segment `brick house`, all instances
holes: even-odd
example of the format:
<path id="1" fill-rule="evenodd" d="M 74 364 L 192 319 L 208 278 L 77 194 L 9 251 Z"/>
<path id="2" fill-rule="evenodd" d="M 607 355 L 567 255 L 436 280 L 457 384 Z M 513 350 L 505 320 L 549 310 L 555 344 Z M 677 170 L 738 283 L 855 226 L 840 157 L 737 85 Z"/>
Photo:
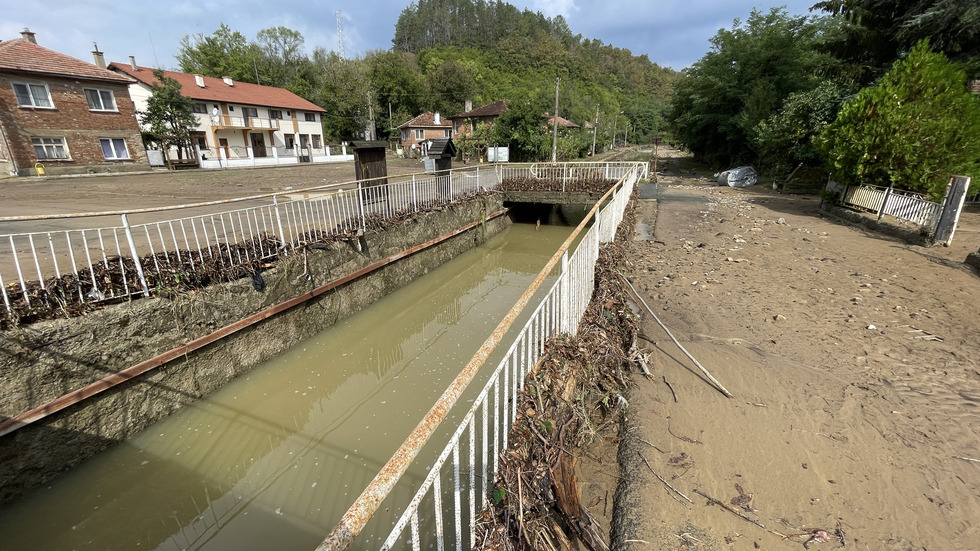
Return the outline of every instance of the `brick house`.
<path id="1" fill-rule="evenodd" d="M 454 136 L 464 136 L 472 133 L 475 128 L 482 123 L 491 124 L 508 108 L 504 100 L 499 100 L 472 110 L 472 103 L 468 101 L 464 112 L 452 117 Z"/>
<path id="2" fill-rule="evenodd" d="M 438 112 L 426 112 L 399 126 L 402 146 L 406 151 L 411 151 L 414 145 L 416 149 L 422 149 L 428 141 L 440 138 L 452 138 L 453 125 L 451 121 L 442 118 Z"/>
<path id="3" fill-rule="evenodd" d="M 0 170 L 2 175 L 38 175 L 39 169 L 49 175 L 150 170 L 133 104 L 128 92 L 129 78 L 38 45 L 34 33 L 24 30 L 22 38 L 0 42 Z"/>
<path id="4" fill-rule="evenodd" d="M 194 111 L 198 126 L 192 134 L 192 140 L 209 160 L 201 165 L 218 164 L 218 159 L 232 161 L 221 166 L 236 165 L 236 160 L 248 160 L 249 165 L 304 161 L 320 161 L 330 156 L 323 139 L 322 116 L 325 110 L 285 89 L 235 81 L 229 77 L 217 78 L 172 71 L 163 71 L 164 76 L 176 80 L 181 86 L 181 94 L 196 101 Z M 145 110 L 155 82 L 154 68 L 138 66 L 131 55 L 129 63 L 109 63 L 108 69 L 135 80 L 129 90 L 138 111 Z"/>

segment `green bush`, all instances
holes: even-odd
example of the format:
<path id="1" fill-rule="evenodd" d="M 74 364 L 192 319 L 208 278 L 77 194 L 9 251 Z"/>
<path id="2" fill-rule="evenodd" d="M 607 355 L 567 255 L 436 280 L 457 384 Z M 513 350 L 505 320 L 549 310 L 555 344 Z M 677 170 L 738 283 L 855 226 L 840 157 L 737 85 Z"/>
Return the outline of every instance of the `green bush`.
<path id="1" fill-rule="evenodd" d="M 949 178 L 954 174 L 973 177 L 972 191 L 980 188 L 976 178 L 980 171 L 980 98 L 968 92 L 965 73 L 940 53 L 931 52 L 927 41 L 920 41 L 905 59 L 897 61 L 875 86 L 863 89 L 854 98 L 843 105 L 837 119 L 824 130 L 814 142 L 838 182 L 853 185 L 863 184 L 886 186 L 926 193 L 936 199 L 941 198 Z"/>

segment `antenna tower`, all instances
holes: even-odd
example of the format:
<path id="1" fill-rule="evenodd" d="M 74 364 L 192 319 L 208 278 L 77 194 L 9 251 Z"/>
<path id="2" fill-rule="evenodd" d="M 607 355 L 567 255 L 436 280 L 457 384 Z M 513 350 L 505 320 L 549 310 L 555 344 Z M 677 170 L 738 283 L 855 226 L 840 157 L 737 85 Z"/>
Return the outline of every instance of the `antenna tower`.
<path id="1" fill-rule="evenodd" d="M 344 49 L 344 45 L 342 25 L 342 14 L 340 9 L 336 10 L 337 28 L 338 39 L 339 49 L 339 53 L 341 60 L 346 58 Z"/>

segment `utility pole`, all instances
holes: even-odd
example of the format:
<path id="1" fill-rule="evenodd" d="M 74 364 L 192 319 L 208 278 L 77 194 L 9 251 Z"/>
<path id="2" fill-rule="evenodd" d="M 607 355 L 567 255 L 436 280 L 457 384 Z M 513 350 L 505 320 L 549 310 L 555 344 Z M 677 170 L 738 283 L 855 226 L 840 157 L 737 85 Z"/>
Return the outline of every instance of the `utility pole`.
<path id="1" fill-rule="evenodd" d="M 366 140 L 375 140 L 375 128 L 373 110 L 373 105 L 371 99 L 371 93 L 369 90 L 367 93 L 367 98 L 369 110 L 369 117 L 367 133 Z"/>
<path id="2" fill-rule="evenodd" d="M 598 124 L 599 110 L 599 104 L 597 104 L 596 109 L 596 113 L 594 126 L 593 133 L 593 141 L 591 150 L 591 154 L 594 158 L 595 152 L 596 140 Z"/>
<path id="3" fill-rule="evenodd" d="M 612 141 L 611 149 L 615 149 L 616 139 L 616 127 L 618 120 L 618 114 L 614 116 L 614 123 Z"/>
<path id="4" fill-rule="evenodd" d="M 558 115 L 559 89 L 560 77 L 556 77 L 555 107 L 553 115 L 553 141 L 551 162 L 555 163 L 557 159 L 556 155 L 557 151 L 557 137 Z"/>

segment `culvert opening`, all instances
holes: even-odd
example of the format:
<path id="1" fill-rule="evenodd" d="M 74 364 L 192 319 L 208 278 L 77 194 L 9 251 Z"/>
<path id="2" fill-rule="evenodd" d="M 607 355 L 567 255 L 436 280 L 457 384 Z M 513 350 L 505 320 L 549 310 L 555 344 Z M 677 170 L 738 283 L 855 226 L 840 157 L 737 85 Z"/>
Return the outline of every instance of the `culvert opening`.
<path id="1" fill-rule="evenodd" d="M 566 226 L 577 226 L 588 212 L 590 207 L 573 204 L 530 203 L 516 202 L 505 202 L 504 206 L 510 209 L 508 214 L 512 222 L 519 224 Z"/>

